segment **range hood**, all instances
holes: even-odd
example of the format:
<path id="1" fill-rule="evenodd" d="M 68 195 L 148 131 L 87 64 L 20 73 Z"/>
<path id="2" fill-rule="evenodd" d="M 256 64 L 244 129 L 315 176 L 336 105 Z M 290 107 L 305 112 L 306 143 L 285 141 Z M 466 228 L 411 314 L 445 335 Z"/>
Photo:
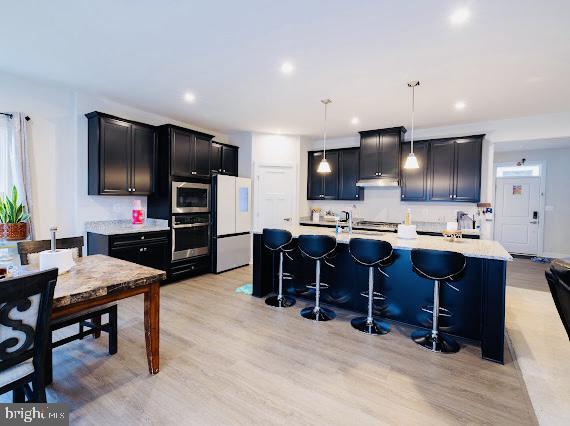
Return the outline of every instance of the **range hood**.
<path id="1" fill-rule="evenodd" d="M 374 179 L 362 179 L 357 182 L 355 186 L 362 187 L 399 187 L 399 180 L 392 178 L 376 178 Z"/>

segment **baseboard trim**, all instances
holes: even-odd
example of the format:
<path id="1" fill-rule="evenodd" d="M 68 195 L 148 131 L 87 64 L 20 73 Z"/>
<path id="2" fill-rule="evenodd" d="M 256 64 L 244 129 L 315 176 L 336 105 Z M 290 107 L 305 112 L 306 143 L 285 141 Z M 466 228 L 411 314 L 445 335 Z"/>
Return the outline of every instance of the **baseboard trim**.
<path id="1" fill-rule="evenodd" d="M 566 258 L 570 257 L 570 254 L 559 253 L 551 252 L 543 252 L 543 257 L 554 258 L 558 259 L 562 258 Z"/>

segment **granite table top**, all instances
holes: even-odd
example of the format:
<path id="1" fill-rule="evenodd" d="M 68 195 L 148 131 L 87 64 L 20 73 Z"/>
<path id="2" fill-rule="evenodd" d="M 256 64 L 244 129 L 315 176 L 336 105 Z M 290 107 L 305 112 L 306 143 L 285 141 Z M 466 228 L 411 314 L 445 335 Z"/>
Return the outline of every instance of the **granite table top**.
<path id="1" fill-rule="evenodd" d="M 68 272 L 58 276 L 54 296 L 53 309 L 93 299 L 124 290 L 138 287 L 166 279 L 166 272 L 103 255 L 92 255 L 78 258 L 74 267 Z M 14 277 L 23 276 L 38 271 L 37 267 L 28 265 L 18 267 L 12 271 Z"/>
<path id="2" fill-rule="evenodd" d="M 442 236 L 436 236 L 420 235 L 415 239 L 404 239 L 398 238 L 397 234 L 393 232 L 386 232 L 354 230 L 352 234 L 352 238 L 366 238 L 388 241 L 394 249 L 410 250 L 414 248 L 419 248 L 446 251 L 452 251 L 461 253 L 468 257 L 482 258 L 507 261 L 512 260 L 512 257 L 499 242 L 491 240 L 469 239 L 458 239 L 453 242 Z M 318 227 L 297 225 L 293 225 L 289 230 L 295 238 L 302 234 L 325 235 L 335 236 L 335 230 L 327 227 Z M 337 238 L 337 242 L 347 244 L 351 238 L 347 232 L 342 232 Z M 259 230 L 255 233 L 261 233 Z"/>
<path id="3" fill-rule="evenodd" d="M 167 220 L 147 218 L 142 225 L 132 225 L 131 220 L 119 220 L 97 221 L 85 222 L 85 231 L 103 235 L 112 235 L 147 232 L 164 231 L 169 231 L 170 229 Z"/>

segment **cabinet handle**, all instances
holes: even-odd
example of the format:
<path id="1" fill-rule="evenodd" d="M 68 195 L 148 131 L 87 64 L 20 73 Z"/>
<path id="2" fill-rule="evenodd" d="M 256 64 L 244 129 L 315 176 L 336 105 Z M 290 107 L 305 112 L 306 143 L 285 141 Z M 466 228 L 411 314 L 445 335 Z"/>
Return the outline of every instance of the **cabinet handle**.
<path id="1" fill-rule="evenodd" d="M 449 198 L 453 198 L 453 195 L 450 195 Z"/>
<path id="2" fill-rule="evenodd" d="M 379 176 L 382 176 L 382 173 L 378 173 Z"/>
<path id="3" fill-rule="evenodd" d="M 405 198 L 405 195 L 403 194 L 402 193 L 401 198 Z"/>
<path id="4" fill-rule="evenodd" d="M 139 252 L 143 252 L 143 248 L 141 248 L 140 247 Z"/>
<path id="5" fill-rule="evenodd" d="M 141 236 L 141 240 L 144 240 L 145 238 L 145 236 Z"/>
<path id="6" fill-rule="evenodd" d="M 358 196 L 360 195 L 356 194 L 356 198 L 360 197 Z"/>
<path id="7" fill-rule="evenodd" d="M 133 188 L 132 191 L 135 192 L 136 190 L 136 188 Z"/>

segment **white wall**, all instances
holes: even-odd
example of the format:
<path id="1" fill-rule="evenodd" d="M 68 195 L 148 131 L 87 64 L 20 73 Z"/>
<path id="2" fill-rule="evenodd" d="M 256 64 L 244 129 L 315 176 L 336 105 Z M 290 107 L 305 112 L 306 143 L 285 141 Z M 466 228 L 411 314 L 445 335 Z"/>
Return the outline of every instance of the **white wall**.
<path id="1" fill-rule="evenodd" d="M 570 191 L 568 187 L 570 183 L 570 147 L 561 149 L 534 150 L 523 150 L 495 153 L 495 163 L 514 163 L 525 157 L 529 161 L 546 161 L 546 180 L 544 230 L 544 256 L 551 257 L 570 257 Z"/>
<path id="2" fill-rule="evenodd" d="M 59 236 L 63 237 L 83 234 L 85 220 L 129 219 L 132 200 L 141 198 L 146 208 L 146 197 L 138 196 L 87 196 L 87 120 L 83 114 L 96 110 L 126 118 L 155 125 L 169 123 L 181 125 L 215 135 L 218 141 L 227 142 L 227 136 L 186 123 L 177 122 L 168 118 L 129 107 L 100 96 L 71 89 L 63 86 L 31 80 L 0 72 L 0 112 L 15 111 L 23 112 L 31 117 L 29 124 L 31 152 L 31 167 L 34 208 L 34 221 L 36 228 L 36 238 L 43 239 L 49 236 L 48 227 L 56 223 L 60 229 Z"/>

